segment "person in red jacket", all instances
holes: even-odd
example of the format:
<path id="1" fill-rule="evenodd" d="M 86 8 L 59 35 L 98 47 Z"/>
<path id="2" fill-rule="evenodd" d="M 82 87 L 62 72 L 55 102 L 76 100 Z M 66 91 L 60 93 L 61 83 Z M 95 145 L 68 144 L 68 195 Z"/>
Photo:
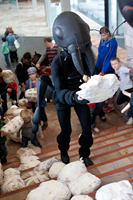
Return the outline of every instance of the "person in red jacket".
<path id="1" fill-rule="evenodd" d="M 14 82 L 10 84 L 7 84 L 7 86 L 10 86 L 8 87 L 13 88 L 11 89 L 15 91 L 14 93 L 14 97 L 12 100 L 11 96 L 11 93 L 8 93 L 9 97 L 10 95 L 10 99 L 12 103 L 12 104 L 16 104 L 17 102 L 17 95 L 18 91 L 17 90 L 18 86 L 15 80 L 15 75 L 13 80 Z"/>

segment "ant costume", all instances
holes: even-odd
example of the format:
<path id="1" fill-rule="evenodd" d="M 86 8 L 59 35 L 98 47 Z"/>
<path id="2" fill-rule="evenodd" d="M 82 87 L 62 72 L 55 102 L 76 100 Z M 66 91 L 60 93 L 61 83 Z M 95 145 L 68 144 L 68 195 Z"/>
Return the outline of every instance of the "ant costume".
<path id="1" fill-rule="evenodd" d="M 93 143 L 91 128 L 91 119 L 89 107 L 86 103 L 90 103 L 86 100 L 78 100 L 78 95 L 75 93 L 80 90 L 79 87 L 83 82 L 84 84 L 83 77 L 84 73 L 89 76 L 93 75 L 95 63 L 94 62 L 94 56 L 91 48 L 90 33 L 90 29 L 88 25 L 76 14 L 72 12 L 62 12 L 55 20 L 53 26 L 53 36 L 56 44 L 64 49 L 64 51 L 57 55 L 53 60 L 51 65 L 52 75 L 53 75 L 54 89 L 52 99 L 54 104 L 56 108 L 59 121 L 61 127 L 61 131 L 57 138 L 58 146 L 61 152 L 61 158 L 64 163 L 69 163 L 69 157 L 67 152 L 69 148 L 71 129 L 70 115 L 71 113 L 71 107 L 74 107 L 76 113 L 78 117 L 81 124 L 82 129 L 82 133 L 79 139 L 79 143 L 80 147 L 79 152 L 80 157 L 83 157 L 84 162 L 87 167 L 94 163 L 89 159 L 90 152 L 90 148 Z M 39 100 L 38 98 L 38 106 L 33 117 L 33 126 L 32 139 L 35 139 L 35 132 L 38 121 L 40 118 L 40 105 L 41 99 L 44 94 L 47 87 L 47 84 L 52 87 L 52 85 L 46 75 L 42 75 L 39 80 L 40 84 L 38 87 Z"/>

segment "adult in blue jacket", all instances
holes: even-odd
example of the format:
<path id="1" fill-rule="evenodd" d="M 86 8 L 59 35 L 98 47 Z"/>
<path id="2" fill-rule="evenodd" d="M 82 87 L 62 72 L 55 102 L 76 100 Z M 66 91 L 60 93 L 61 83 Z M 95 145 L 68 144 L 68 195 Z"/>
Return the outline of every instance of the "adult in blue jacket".
<path id="1" fill-rule="evenodd" d="M 104 74 L 114 72 L 114 69 L 112 68 L 110 63 L 111 59 L 115 57 L 116 56 L 117 48 L 117 42 L 115 38 L 116 37 L 111 36 L 111 34 L 108 28 L 109 27 L 102 27 L 100 30 L 101 38 L 100 43 L 98 49 L 98 56 L 96 64 L 96 74 L 99 74 L 101 72 Z"/>

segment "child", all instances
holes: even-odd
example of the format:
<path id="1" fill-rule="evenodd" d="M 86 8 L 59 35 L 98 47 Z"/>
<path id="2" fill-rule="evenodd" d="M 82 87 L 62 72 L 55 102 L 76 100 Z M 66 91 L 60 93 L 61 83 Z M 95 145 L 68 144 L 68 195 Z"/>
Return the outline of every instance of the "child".
<path id="1" fill-rule="evenodd" d="M 29 142 L 31 137 L 32 131 L 32 123 L 33 125 L 32 121 L 31 112 L 29 109 L 25 109 L 20 112 L 20 117 L 22 117 L 24 121 L 24 125 L 21 128 L 17 133 L 17 141 L 21 140 L 20 139 L 20 132 L 22 129 L 22 143 L 21 147 L 27 147 L 28 143 L 28 140 Z M 42 147 L 40 143 L 36 137 L 36 139 L 34 143 L 35 146 L 39 146 L 41 149 Z M 40 125 L 39 126 L 38 130 L 39 134 L 39 135 L 43 135 Z"/>
<path id="2" fill-rule="evenodd" d="M 0 156 L 1 164 L 3 164 L 7 163 L 7 161 L 6 157 L 8 153 L 8 151 L 5 145 L 6 139 L 7 141 L 6 134 L 3 132 L 1 132 L 1 128 L 2 128 L 4 124 L 2 120 L 2 114 L 3 116 L 2 109 L 0 109 Z"/>
<path id="3" fill-rule="evenodd" d="M 26 71 L 28 71 L 29 77 L 29 78 L 25 83 L 25 87 L 26 91 L 28 89 L 37 87 L 38 81 L 37 75 L 37 71 L 35 67 L 31 67 Z M 47 118 L 44 107 L 46 106 L 46 103 L 45 98 L 44 98 L 41 105 L 41 119 L 43 122 L 42 130 L 45 130 L 46 129 L 48 125 L 47 120 Z M 29 106 L 31 107 L 31 103 Z"/>
<path id="4" fill-rule="evenodd" d="M 7 65 L 7 67 L 11 67 L 10 60 L 9 62 L 8 55 L 10 51 L 8 45 L 8 41 L 7 43 L 6 38 L 2 38 L 1 40 L 3 41 L 2 46 L 2 52 L 5 58 L 5 61 Z"/>
<path id="5" fill-rule="evenodd" d="M 117 104 L 120 105 L 125 102 L 129 102 L 130 100 L 129 96 L 125 95 L 125 93 L 121 92 L 124 90 L 130 93 L 133 92 L 133 83 L 131 79 L 130 78 L 130 74 L 133 74 L 133 69 L 130 69 L 124 66 L 122 66 L 120 61 L 119 58 L 115 57 L 112 59 L 111 60 L 111 65 L 114 70 L 115 70 L 115 72 L 118 76 L 120 80 L 120 92 L 117 99 Z M 127 125 L 132 125 L 133 123 L 133 118 L 131 117 L 130 117 L 127 123 Z"/>
<path id="6" fill-rule="evenodd" d="M 16 104 L 17 102 L 17 92 L 18 94 L 17 88 L 18 86 L 16 82 L 15 81 L 15 74 L 14 77 L 13 82 L 14 80 L 14 82 L 10 84 L 7 84 L 7 86 L 8 86 L 13 89 L 11 90 L 14 91 L 14 96 L 12 100 L 11 95 L 9 92 L 8 94 L 10 97 L 10 101 L 11 99 L 12 104 Z M 14 99 L 14 100 L 13 101 L 13 99 Z"/>
<path id="7" fill-rule="evenodd" d="M 127 119 L 128 117 L 129 119 L 133 117 L 133 92 L 131 93 L 128 92 L 123 90 L 122 93 L 126 96 L 130 98 L 130 102 L 122 109 L 121 113 L 124 113 L 127 109 L 128 111 L 127 115 Z M 128 109 L 129 109 L 130 110 L 128 110 Z"/>

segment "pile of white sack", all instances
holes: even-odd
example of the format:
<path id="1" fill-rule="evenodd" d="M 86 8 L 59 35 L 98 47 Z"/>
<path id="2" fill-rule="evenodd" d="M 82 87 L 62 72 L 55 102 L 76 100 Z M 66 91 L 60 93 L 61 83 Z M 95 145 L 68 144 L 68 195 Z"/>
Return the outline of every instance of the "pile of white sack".
<path id="1" fill-rule="evenodd" d="M 31 102 L 37 102 L 37 88 L 32 88 L 27 90 L 26 89 L 25 95 L 26 99 Z"/>
<path id="2" fill-rule="evenodd" d="M 19 170 L 18 170 L 14 168 L 7 168 L 9 169 L 5 170 L 3 174 L 4 176 L 3 182 L 1 186 L 1 192 L 2 194 L 5 193 L 9 192 L 25 187 L 25 184 L 23 180 L 20 176 L 20 174 Z"/>
<path id="3" fill-rule="evenodd" d="M 105 101 L 107 99 L 112 97 L 118 89 L 120 84 L 119 80 L 118 79 L 115 74 L 106 74 L 108 75 L 100 76 L 102 75 L 97 75 L 91 76 L 91 79 L 86 83 L 82 83 L 84 84 L 80 85 L 80 89 L 81 89 L 78 93 L 80 97 L 87 100 L 91 103 L 96 103 Z"/>
<path id="4" fill-rule="evenodd" d="M 48 176 L 49 175 L 51 179 L 57 176 L 57 180 L 52 180 L 45 182 L 41 183 L 39 187 L 31 191 L 28 195 L 26 200 L 32 200 L 34 197 L 34 200 L 41 200 L 39 199 L 48 200 L 56 200 L 60 199 L 69 200 L 74 195 L 73 199 L 78 200 L 78 199 L 82 200 L 83 199 L 88 200 L 92 200 L 92 198 L 87 195 L 88 193 L 92 192 L 97 189 L 98 189 L 101 184 L 101 183 L 100 179 L 93 175 L 87 172 L 87 169 L 82 161 L 77 161 L 70 163 L 66 165 L 57 160 L 52 158 L 52 160 L 48 160 L 44 161 L 46 163 L 40 164 L 34 169 L 45 169 L 49 170 Z M 50 164 L 54 161 L 55 161 L 52 165 Z"/>
<path id="5" fill-rule="evenodd" d="M 20 148 L 16 153 L 17 156 L 20 160 L 20 157 L 29 156 L 35 155 L 41 153 L 41 148 L 37 146 L 32 145 L 34 144 L 29 144 L 28 146 L 24 148 Z"/>
<path id="6" fill-rule="evenodd" d="M 14 82 L 14 78 L 15 76 L 12 72 L 11 70 L 3 70 L 2 73 L 2 77 L 4 81 L 6 84 L 10 84 Z"/>

